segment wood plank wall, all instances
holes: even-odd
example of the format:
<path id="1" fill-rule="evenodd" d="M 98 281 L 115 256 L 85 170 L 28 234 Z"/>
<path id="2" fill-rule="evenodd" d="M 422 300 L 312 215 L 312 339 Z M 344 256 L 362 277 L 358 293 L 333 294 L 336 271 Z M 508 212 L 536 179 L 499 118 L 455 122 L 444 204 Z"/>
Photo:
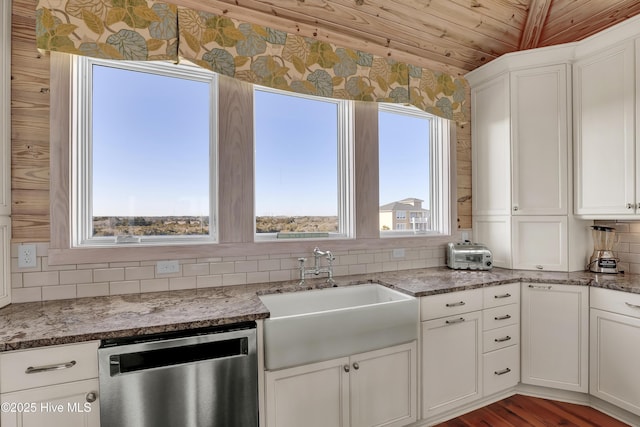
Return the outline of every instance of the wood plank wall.
<path id="1" fill-rule="evenodd" d="M 35 46 L 35 14 L 36 0 L 13 0 L 12 11 L 12 68 L 11 72 L 12 84 L 11 94 L 12 130 L 12 242 L 49 242 L 51 218 L 49 212 L 50 197 L 49 190 L 50 173 L 49 164 L 50 157 L 49 144 L 49 111 L 51 94 L 49 90 L 50 78 L 50 62 L 49 55 L 38 52 Z M 469 123 L 457 126 L 457 176 L 458 228 L 471 228 L 471 127 Z"/>

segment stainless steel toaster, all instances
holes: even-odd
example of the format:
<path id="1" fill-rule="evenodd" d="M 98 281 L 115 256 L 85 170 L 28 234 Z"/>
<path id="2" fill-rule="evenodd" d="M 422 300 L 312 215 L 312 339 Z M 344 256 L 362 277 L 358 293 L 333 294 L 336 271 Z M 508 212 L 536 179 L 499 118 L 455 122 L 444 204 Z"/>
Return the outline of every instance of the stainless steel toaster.
<path id="1" fill-rule="evenodd" d="M 492 253 L 486 246 L 480 243 L 462 242 L 450 242 L 447 246 L 447 266 L 452 269 L 486 270 L 490 270 L 493 266 Z"/>

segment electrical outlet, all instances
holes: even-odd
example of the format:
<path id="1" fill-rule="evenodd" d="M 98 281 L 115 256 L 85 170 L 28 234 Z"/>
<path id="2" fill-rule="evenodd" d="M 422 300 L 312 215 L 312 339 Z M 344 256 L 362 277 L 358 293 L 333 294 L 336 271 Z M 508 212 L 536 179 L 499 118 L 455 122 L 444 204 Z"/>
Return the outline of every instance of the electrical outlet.
<path id="1" fill-rule="evenodd" d="M 19 244 L 18 247 L 18 268 L 29 268 L 36 267 L 37 263 L 36 254 L 36 244 Z"/>
<path id="2" fill-rule="evenodd" d="M 156 265 L 156 274 L 165 274 L 178 273 L 180 268 L 178 260 L 173 260 L 171 261 L 158 261 Z"/>

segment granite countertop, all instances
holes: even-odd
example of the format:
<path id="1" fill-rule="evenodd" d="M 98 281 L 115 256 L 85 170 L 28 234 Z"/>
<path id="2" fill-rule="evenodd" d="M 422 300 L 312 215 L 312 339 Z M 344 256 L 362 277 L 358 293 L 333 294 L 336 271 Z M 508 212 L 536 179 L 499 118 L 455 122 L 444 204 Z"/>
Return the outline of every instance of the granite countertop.
<path id="1" fill-rule="evenodd" d="M 203 289 L 88 298 L 30 303 L 12 304 L 0 310 L 0 351 L 5 351 L 102 339 L 141 335 L 229 324 L 268 318 L 270 314 L 257 295 L 270 293 L 298 291 L 311 288 L 327 287 L 325 280 L 309 280 L 306 287 L 300 287 L 296 281 Z M 508 270 L 496 268 L 490 271 L 463 271 L 440 267 L 434 268 L 398 271 L 336 278 L 339 287 L 371 282 L 377 282 L 410 295 L 417 297 L 523 281 L 538 283 L 557 283 L 599 287 L 640 294 L 640 275 L 601 275 L 585 272 L 568 273 Z"/>

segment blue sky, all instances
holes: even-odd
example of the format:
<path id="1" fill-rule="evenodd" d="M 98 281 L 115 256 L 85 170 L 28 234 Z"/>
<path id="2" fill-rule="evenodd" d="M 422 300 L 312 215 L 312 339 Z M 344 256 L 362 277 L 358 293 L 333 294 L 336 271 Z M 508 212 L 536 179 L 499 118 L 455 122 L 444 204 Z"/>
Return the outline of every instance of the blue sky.
<path id="1" fill-rule="evenodd" d="M 207 83 L 127 71 L 94 65 L 94 151 L 93 156 L 94 216 L 130 216 L 207 215 L 209 202 L 208 158 L 208 119 L 210 112 Z M 256 215 L 337 215 L 337 189 L 336 104 L 257 90 L 255 102 Z M 429 135 L 427 122 L 388 112 L 380 112 L 380 205 L 407 197 L 419 197 L 428 205 L 428 148 L 425 140 Z"/>

